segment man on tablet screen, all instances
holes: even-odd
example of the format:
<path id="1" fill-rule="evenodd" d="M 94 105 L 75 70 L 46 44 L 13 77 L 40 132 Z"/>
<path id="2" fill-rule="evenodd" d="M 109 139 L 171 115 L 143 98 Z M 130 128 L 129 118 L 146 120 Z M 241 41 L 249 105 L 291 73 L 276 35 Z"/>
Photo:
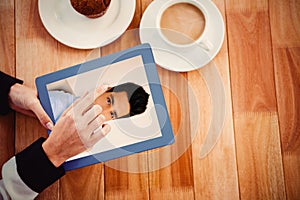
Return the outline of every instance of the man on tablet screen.
<path id="1" fill-rule="evenodd" d="M 140 86 L 136 84 L 128 82 L 128 83 L 121 84 L 114 87 L 108 88 L 108 90 L 96 99 L 93 103 L 100 105 L 103 109 L 102 113 L 107 121 L 112 120 L 119 118 L 130 117 L 142 113 L 146 110 L 148 102 L 149 94 Z M 49 92 L 49 96 L 54 117 L 57 122 L 58 119 L 65 109 L 69 107 L 78 97 L 66 92 L 59 90 L 53 90 Z"/>

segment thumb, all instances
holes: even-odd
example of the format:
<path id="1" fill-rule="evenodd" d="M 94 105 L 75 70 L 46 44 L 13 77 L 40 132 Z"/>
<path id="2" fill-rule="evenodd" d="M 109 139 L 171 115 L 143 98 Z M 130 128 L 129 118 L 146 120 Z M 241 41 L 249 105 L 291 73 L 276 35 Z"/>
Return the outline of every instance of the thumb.
<path id="1" fill-rule="evenodd" d="M 42 125 L 47 129 L 51 130 L 53 126 L 53 123 L 50 118 L 47 114 L 42 107 L 40 103 L 37 103 L 33 105 L 31 110 L 35 113 L 36 116 L 39 120 Z"/>

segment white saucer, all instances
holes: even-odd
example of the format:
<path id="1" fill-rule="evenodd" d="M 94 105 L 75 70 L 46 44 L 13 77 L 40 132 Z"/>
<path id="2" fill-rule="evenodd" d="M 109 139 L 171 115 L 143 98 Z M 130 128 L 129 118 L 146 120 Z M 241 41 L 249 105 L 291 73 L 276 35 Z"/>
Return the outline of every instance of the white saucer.
<path id="1" fill-rule="evenodd" d="M 169 70 L 182 72 L 194 70 L 203 66 L 210 62 L 218 53 L 222 45 L 224 38 L 225 31 L 224 22 L 222 16 L 220 12 L 214 3 L 210 0 L 198 0 L 202 5 L 206 9 L 210 19 L 210 23 L 206 25 L 208 26 L 207 31 L 203 37 L 211 42 L 214 47 L 209 51 L 204 50 L 199 44 L 195 44 L 187 48 L 183 48 L 175 47 L 169 44 L 163 40 L 156 27 L 156 18 L 159 11 L 166 1 L 164 0 L 155 0 L 149 5 L 145 11 L 141 20 L 140 27 L 140 37 L 141 43 L 148 43 L 151 45 L 156 63 L 161 66 Z"/>
<path id="2" fill-rule="evenodd" d="M 81 49 L 90 49 L 103 46 L 113 41 L 123 34 L 131 22 L 135 12 L 136 1 L 131 0 L 127 1 L 121 0 L 113 0 L 109 6 L 105 15 L 99 18 L 91 19 L 84 16 L 75 11 L 71 5 L 70 0 L 38 0 L 38 6 L 40 17 L 46 29 L 55 39 L 64 44 L 71 47 Z"/>

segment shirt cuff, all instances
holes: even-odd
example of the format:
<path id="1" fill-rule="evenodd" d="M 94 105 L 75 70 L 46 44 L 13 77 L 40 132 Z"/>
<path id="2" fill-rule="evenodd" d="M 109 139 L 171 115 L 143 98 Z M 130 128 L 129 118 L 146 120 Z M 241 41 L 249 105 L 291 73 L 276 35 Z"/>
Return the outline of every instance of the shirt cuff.
<path id="1" fill-rule="evenodd" d="M 2 168 L 2 178 L 3 176 L 2 182 L 2 184 L 0 180 L 0 200 L 1 198 L 1 194 L 4 200 L 11 200 L 9 199 L 15 200 L 19 200 L 24 199 L 33 200 L 38 194 L 28 187 L 23 181 L 20 177 L 17 171 L 16 162 L 16 161 L 15 157 L 13 157 L 5 163 Z"/>
<path id="2" fill-rule="evenodd" d="M 23 81 L 10 76 L 0 71 L 0 83 L 1 87 L 0 94 L 0 114 L 2 115 L 7 114 L 10 110 L 8 98 L 8 96 L 11 86 L 17 83 L 22 84 L 23 82 Z"/>
<path id="3" fill-rule="evenodd" d="M 40 138 L 24 150 L 16 155 L 17 170 L 19 175 L 24 182 L 29 187 L 34 191 L 39 193 L 52 184 L 66 173 L 62 166 L 56 168 L 53 164 L 48 158 L 42 147 L 42 143 L 47 139 L 44 138 Z"/>

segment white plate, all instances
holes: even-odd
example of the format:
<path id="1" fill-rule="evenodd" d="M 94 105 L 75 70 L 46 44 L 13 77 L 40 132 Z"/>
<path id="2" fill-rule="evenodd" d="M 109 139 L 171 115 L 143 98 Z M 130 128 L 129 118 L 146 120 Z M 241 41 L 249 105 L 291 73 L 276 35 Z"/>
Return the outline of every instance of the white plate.
<path id="1" fill-rule="evenodd" d="M 182 72 L 194 70 L 203 66 L 210 62 L 218 53 L 222 45 L 224 38 L 225 31 L 224 22 L 221 13 L 215 5 L 211 0 L 198 0 L 206 9 L 210 19 L 211 19 L 209 24 L 207 24 L 207 31 L 203 37 L 211 42 L 214 47 L 209 51 L 204 50 L 199 44 L 195 44 L 187 48 L 183 48 L 175 47 L 171 45 L 164 41 L 160 35 L 156 26 L 156 18 L 159 11 L 166 1 L 167 0 L 155 0 L 148 6 L 143 15 L 140 25 L 140 39 L 142 43 L 148 43 L 151 45 L 156 63 L 165 68 L 169 70 Z"/>
<path id="2" fill-rule="evenodd" d="M 90 49 L 103 46 L 113 41 L 123 34 L 132 20 L 135 12 L 136 0 L 112 0 L 105 15 L 99 18 L 91 19 L 84 16 L 75 11 L 71 5 L 70 0 L 38 0 L 38 6 L 40 17 L 46 29 L 55 39 L 64 44 L 71 47 L 81 49 Z"/>

